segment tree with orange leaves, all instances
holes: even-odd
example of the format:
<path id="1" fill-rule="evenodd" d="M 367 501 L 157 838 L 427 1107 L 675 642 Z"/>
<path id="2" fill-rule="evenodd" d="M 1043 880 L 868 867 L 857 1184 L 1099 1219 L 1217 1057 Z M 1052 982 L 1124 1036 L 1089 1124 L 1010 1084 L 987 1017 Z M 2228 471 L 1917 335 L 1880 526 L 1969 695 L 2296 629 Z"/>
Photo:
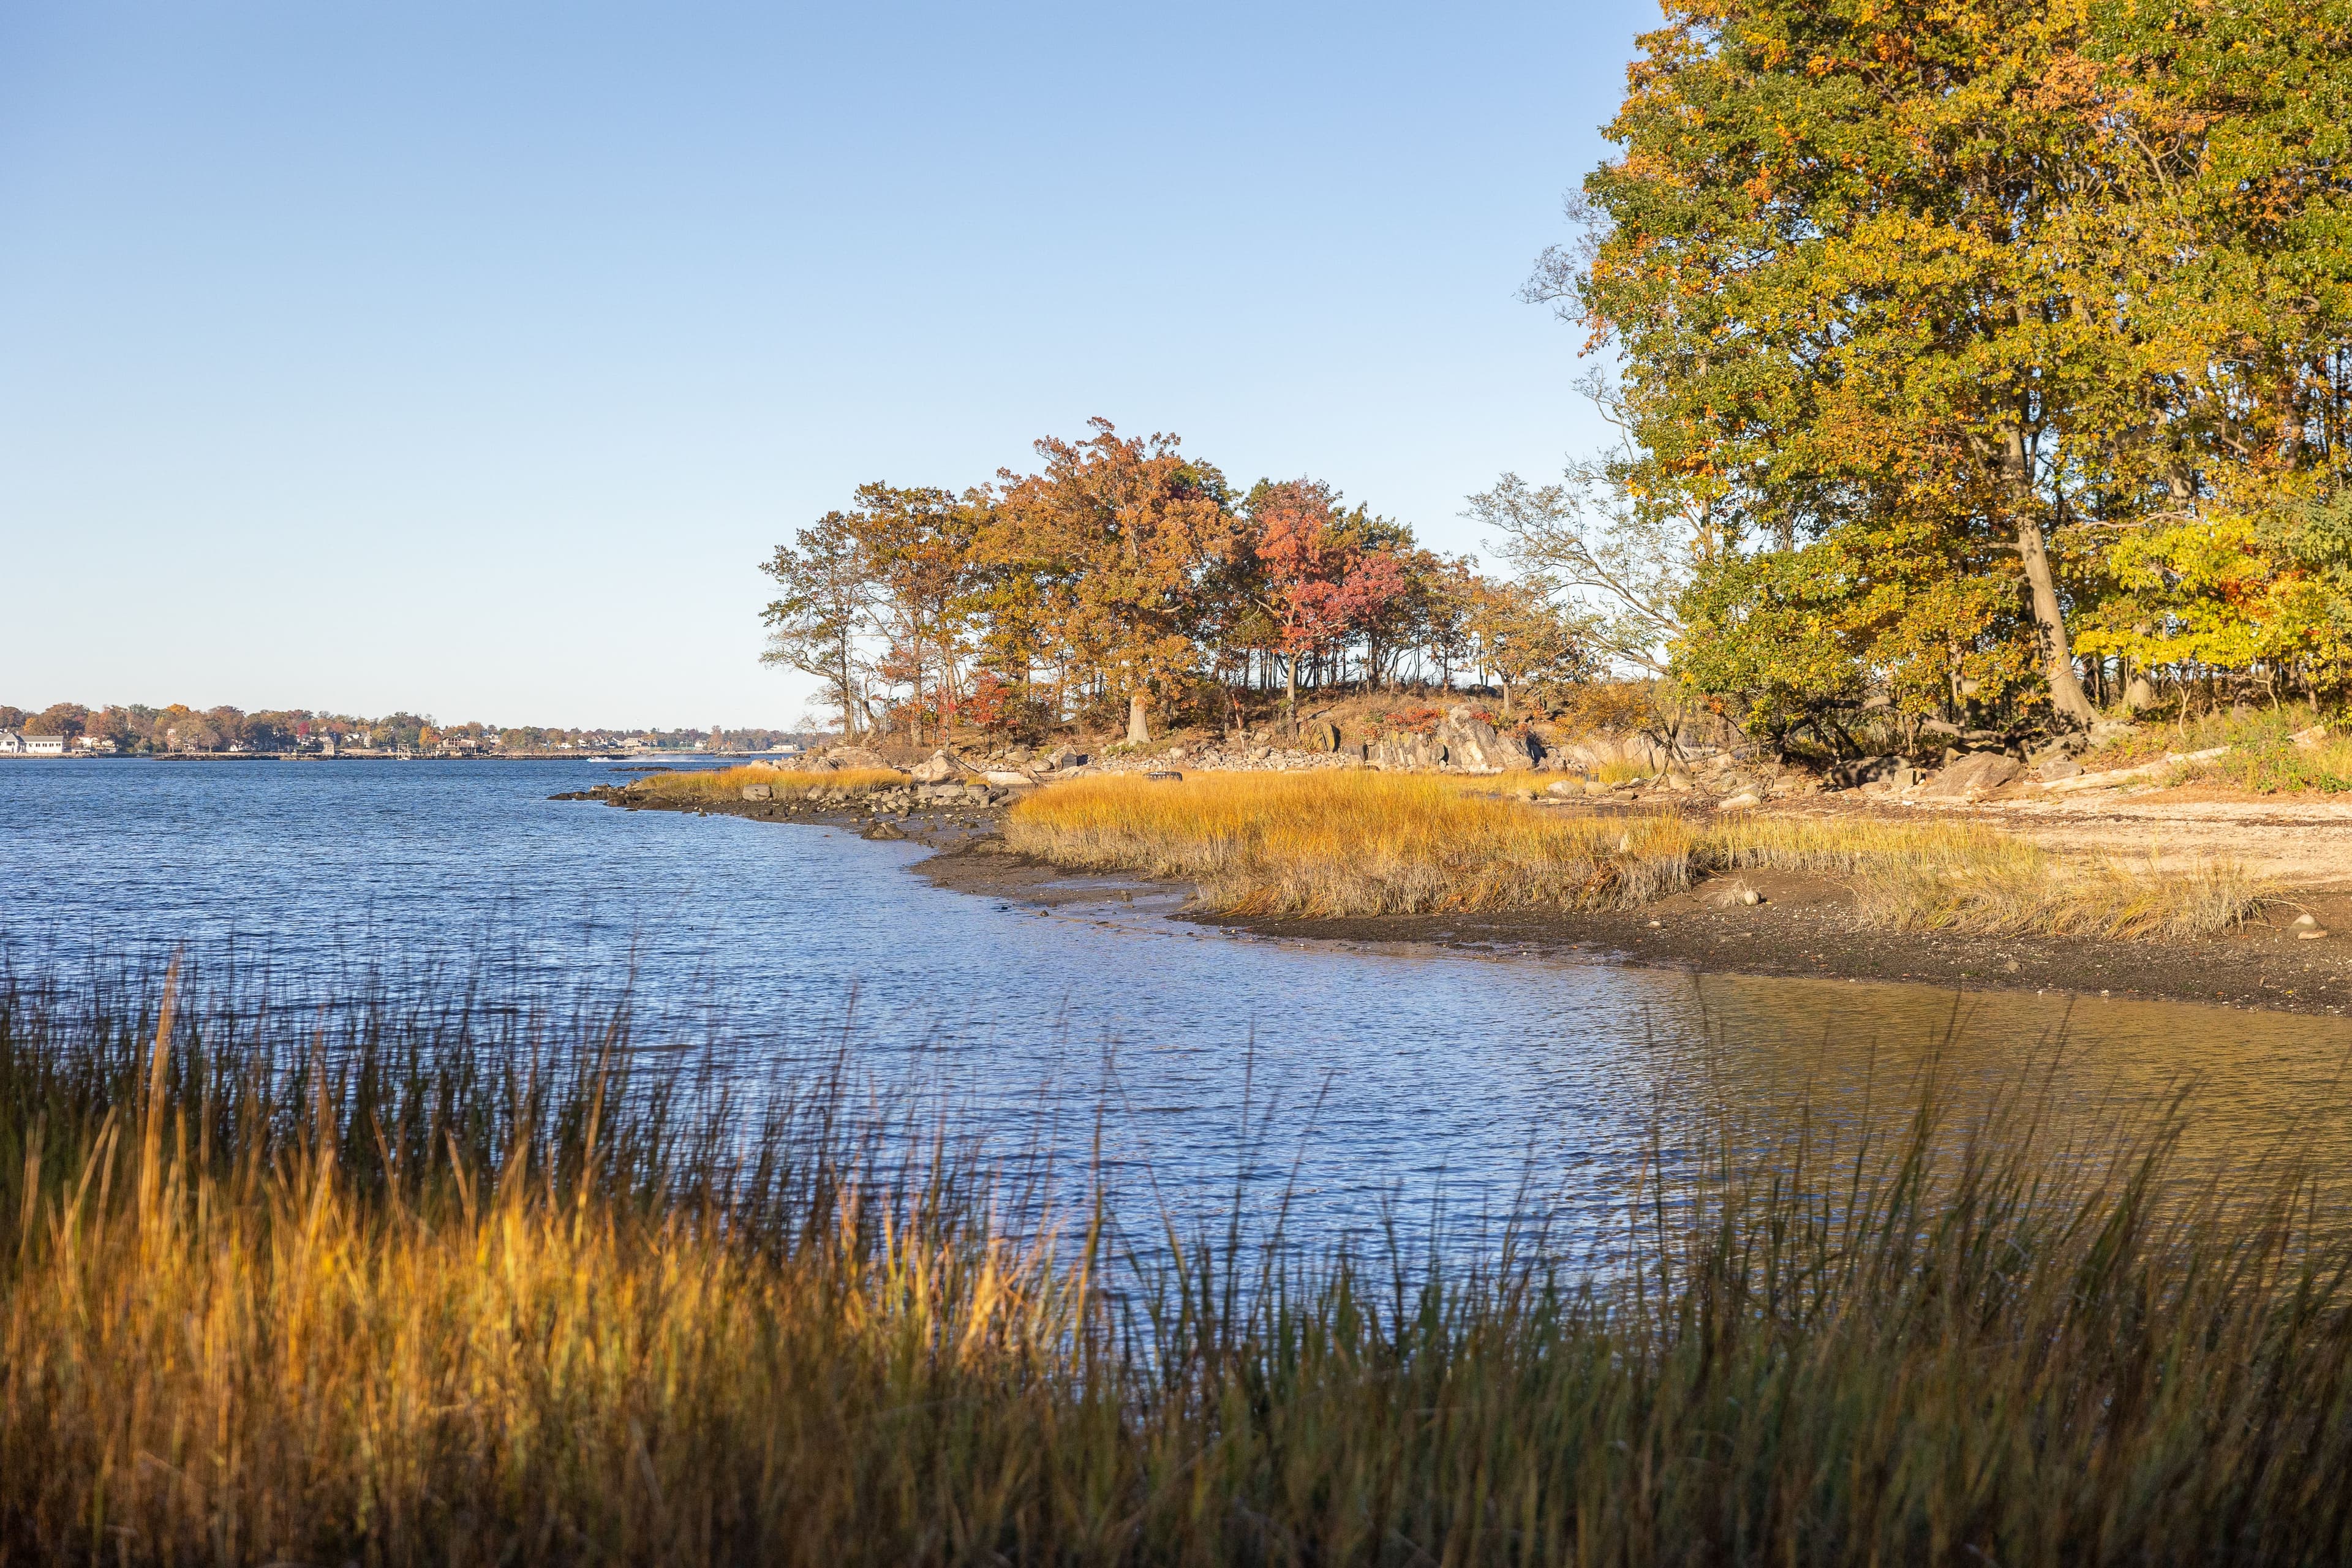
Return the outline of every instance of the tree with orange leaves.
<path id="1" fill-rule="evenodd" d="M 1019 571 L 1034 582 L 1048 610 L 1045 617 L 1072 663 L 1094 672 L 1108 696 L 1127 699 L 1129 741 L 1148 742 L 1150 707 L 1172 702 L 1199 674 L 1202 655 L 1199 631 L 1212 617 L 1210 584 L 1236 544 L 1237 529 L 1223 476 L 1213 467 L 1183 456 L 1173 435 L 1122 439 L 1108 420 L 1095 418 L 1092 436 L 1076 443 L 1049 437 L 1035 443 L 1042 471 L 1025 476 L 1001 469 L 999 493 L 977 552 L 990 564 Z"/>

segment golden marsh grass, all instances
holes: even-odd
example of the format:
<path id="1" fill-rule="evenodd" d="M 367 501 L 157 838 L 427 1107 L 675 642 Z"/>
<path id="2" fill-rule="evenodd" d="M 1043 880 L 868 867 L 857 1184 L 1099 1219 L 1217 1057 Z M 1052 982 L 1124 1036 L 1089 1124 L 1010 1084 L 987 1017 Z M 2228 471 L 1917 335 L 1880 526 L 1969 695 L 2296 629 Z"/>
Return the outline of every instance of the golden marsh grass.
<path id="1" fill-rule="evenodd" d="M 1539 777 L 1489 779 L 1336 769 L 1305 773 L 1209 773 L 1167 783 L 1111 774 L 1057 783 L 1015 805 L 1004 826 L 1010 846 L 1058 864 L 1193 881 L 1204 908 L 1235 915 L 1366 916 L 1548 908 L 1633 909 L 1728 870 L 1777 870 L 1832 878 L 1853 884 L 1856 919 L 1880 928 L 2188 939 L 2225 931 L 2256 910 L 2270 890 L 2233 866 L 2214 862 L 2183 873 L 2064 858 L 1979 825 L 1667 813 L 1610 818 L 1509 798 Z"/>
<path id="2" fill-rule="evenodd" d="M 756 763 L 722 769 L 689 770 L 646 775 L 627 786 L 631 793 L 659 803 L 676 803 L 740 799 L 743 786 L 755 784 L 769 785 L 776 799 L 803 799 L 831 792 L 855 794 L 908 783 L 908 775 L 890 769 L 854 768 L 826 771 L 801 771 Z"/>
<path id="3" fill-rule="evenodd" d="M 1719 1139 L 1691 1182 L 1654 1156 L 1626 1216 L 1622 1264 L 1597 1279 L 1564 1273 L 1538 1225 L 1433 1260 L 1329 1250 L 1310 1257 L 1181 1237 L 1154 1262 L 1115 1259 L 1100 1211 L 1077 1212 L 1059 1245 L 1010 1240 L 977 1152 L 881 1120 L 835 1079 L 751 1119 L 630 1061 L 625 1036 L 596 1026 L 524 1056 L 424 1003 L 281 1037 L 228 1014 L 162 1026 L 144 1005 L 0 987 L 0 1560 L 142 1563 L 1395 1564 L 2340 1562 L 2352 1543 L 2352 1254 L 2308 1226 L 2320 1194 L 2283 1166 L 2232 1205 L 2168 1184 L 2165 1121 L 2042 1160 L 2030 1099 L 1977 1128 L 1944 1128 L 1930 1110 L 1885 1143 L 1836 1144 L 1804 1129 Z"/>

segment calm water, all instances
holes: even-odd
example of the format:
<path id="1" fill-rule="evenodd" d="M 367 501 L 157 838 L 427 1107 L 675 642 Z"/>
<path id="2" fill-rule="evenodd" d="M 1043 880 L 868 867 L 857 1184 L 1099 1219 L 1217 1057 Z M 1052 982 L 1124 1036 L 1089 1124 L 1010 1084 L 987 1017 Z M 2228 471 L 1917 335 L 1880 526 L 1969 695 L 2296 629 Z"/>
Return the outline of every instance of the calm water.
<path id="1" fill-rule="evenodd" d="M 1961 1097 L 1991 1092 L 2032 1066 L 2091 1123 L 2192 1077 L 2199 1083 L 2189 1154 L 2225 1166 L 2287 1140 L 2340 1161 L 2352 1143 L 2340 1088 L 2352 1024 L 2188 1006 L 1952 994 L 1924 987 L 1685 975 L 1521 956 L 1402 956 L 1223 937 L 1165 917 L 1161 896 L 1039 912 L 940 890 L 903 869 L 924 851 L 820 829 L 548 802 L 550 793 L 614 780 L 608 763 L 161 764 L 128 760 L 0 764 L 0 957 L 25 970 L 192 950 L 216 978 L 232 963 L 283 993 L 331 994 L 370 971 L 438 968 L 548 1003 L 627 987 L 659 1037 L 711 1045 L 747 1080 L 775 1076 L 844 1046 L 882 1079 L 921 1083 L 977 1125 L 1083 1158 L 1099 1115 L 1110 1155 L 1188 1206 L 1222 1197 L 1241 1168 L 1297 1175 L 1313 1225 L 1360 1228 L 1391 1202 L 1498 1209 L 1528 1173 L 1554 1215 L 1590 1226 L 1612 1210 L 1653 1129 L 1675 1138 L 1715 1107 L 1769 1118 L 1803 1094 L 1833 1118 L 1894 1107 L 1932 1052 Z"/>

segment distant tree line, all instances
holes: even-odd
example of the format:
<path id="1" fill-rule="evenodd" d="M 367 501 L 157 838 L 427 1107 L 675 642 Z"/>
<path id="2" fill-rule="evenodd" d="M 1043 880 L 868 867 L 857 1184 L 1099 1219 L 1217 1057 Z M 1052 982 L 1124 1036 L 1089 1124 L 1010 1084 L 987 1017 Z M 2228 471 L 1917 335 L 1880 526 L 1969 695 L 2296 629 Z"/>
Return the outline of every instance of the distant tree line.
<path id="1" fill-rule="evenodd" d="M 438 725 L 429 717 L 401 711 L 375 718 L 302 710 L 245 711 L 227 705 L 200 710 L 183 704 L 90 707 L 66 701 L 35 712 L 0 704 L 0 730 L 100 741 L 122 752 L 292 752 L 322 748 L 331 739 L 337 747 L 383 750 L 517 752 L 612 749 L 631 739 L 663 749 L 768 750 L 794 739 L 792 731 L 767 729 L 704 729 L 636 730 L 497 725 L 473 721 Z"/>
<path id="2" fill-rule="evenodd" d="M 763 567 L 781 592 L 766 610 L 771 661 L 814 676 L 845 732 L 933 736 L 958 725 L 1007 733 L 1073 722 L 1127 727 L 1130 739 L 1147 739 L 1153 720 L 1230 723 L 1244 693 L 1276 694 L 1294 707 L 1299 691 L 1447 685 L 1474 668 L 1500 683 L 1506 701 L 1528 682 L 1575 679 L 1591 668 L 1591 652 L 1540 586 L 1482 576 L 1472 559 L 1424 549 L 1407 525 L 1375 514 L 1320 479 L 1264 480 L 1239 491 L 1216 467 L 1183 452 L 1176 437 L 1125 437 L 1099 418 L 1082 440 L 1039 439 L 1037 472 L 1000 471 L 993 482 L 961 490 L 870 484 L 779 547 Z"/>
<path id="3" fill-rule="evenodd" d="M 1572 206 L 1586 239 L 1544 257 L 1528 292 L 1556 304 L 1616 370 L 1591 388 L 1625 437 L 1621 448 L 1541 487 L 1509 478 L 1478 501 L 1520 558 L 1585 607 L 1605 636 L 1760 731 L 1842 744 L 1859 716 L 1981 715 L 2079 726 L 2106 704 L 2172 694 L 2343 699 L 2352 679 L 2352 8 L 2323 1 L 1895 0 L 1865 7 L 1789 0 L 1669 2 L 1664 26 L 1643 37 L 1610 135 L 1622 151 L 1589 175 Z"/>

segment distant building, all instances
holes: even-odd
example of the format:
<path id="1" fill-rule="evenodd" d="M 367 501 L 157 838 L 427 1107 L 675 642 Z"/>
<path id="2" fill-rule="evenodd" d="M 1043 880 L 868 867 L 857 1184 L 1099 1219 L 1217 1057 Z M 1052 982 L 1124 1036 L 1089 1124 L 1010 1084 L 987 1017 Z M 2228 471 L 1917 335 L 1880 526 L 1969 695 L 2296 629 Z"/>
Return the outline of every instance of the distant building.
<path id="1" fill-rule="evenodd" d="M 119 750 L 117 742 L 106 737 L 85 734 L 77 738 L 77 745 L 79 750 L 95 754 L 112 753 Z"/>
<path id="2" fill-rule="evenodd" d="M 64 756 L 67 749 L 67 737 L 61 734 L 28 735 L 23 737 L 23 751 L 25 754 L 38 756 Z"/>
<path id="3" fill-rule="evenodd" d="M 12 730 L 0 730 L 0 754 L 10 755 L 23 754 L 26 749 L 24 739 L 18 732 Z"/>

